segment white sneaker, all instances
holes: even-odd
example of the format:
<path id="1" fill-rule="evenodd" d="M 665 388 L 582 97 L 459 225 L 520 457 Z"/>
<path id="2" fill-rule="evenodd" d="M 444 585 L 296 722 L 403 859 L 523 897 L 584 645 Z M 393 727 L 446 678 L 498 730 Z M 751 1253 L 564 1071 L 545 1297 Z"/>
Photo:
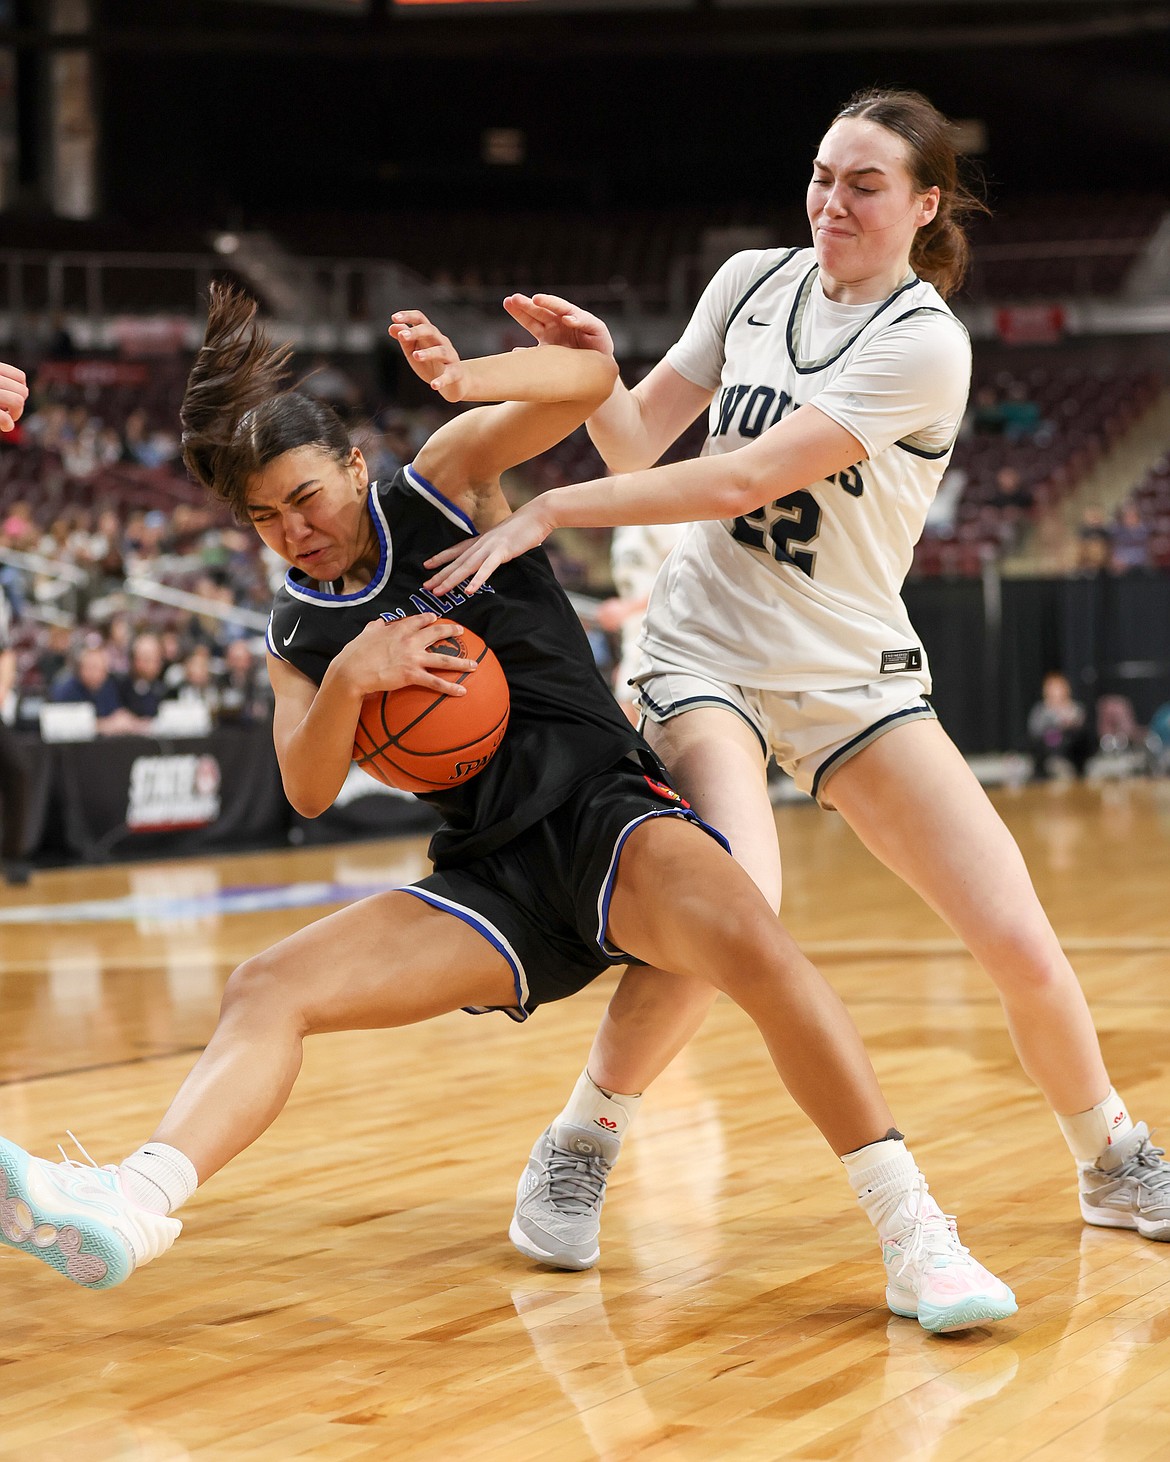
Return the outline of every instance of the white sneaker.
<path id="1" fill-rule="evenodd" d="M 907 1215 L 905 1226 L 883 1239 L 882 1250 L 887 1276 L 886 1302 L 893 1313 L 906 1318 L 917 1318 L 921 1326 L 932 1333 L 950 1332 L 1009 1317 L 1018 1310 L 1012 1290 L 977 1262 L 959 1241 L 955 1219 L 944 1214 L 932 1198 L 923 1179 L 917 1192 L 905 1201 L 900 1213 Z"/>
<path id="2" fill-rule="evenodd" d="M 33 1157 L 14 1144 L 0 1137 L 0 1242 L 45 1262 L 74 1283 L 93 1289 L 109 1288 L 123 1282 L 132 1272 L 166 1251 L 181 1231 L 181 1221 L 145 1210 L 126 1195 L 117 1167 L 100 1167 L 68 1160 L 57 1163 Z"/>

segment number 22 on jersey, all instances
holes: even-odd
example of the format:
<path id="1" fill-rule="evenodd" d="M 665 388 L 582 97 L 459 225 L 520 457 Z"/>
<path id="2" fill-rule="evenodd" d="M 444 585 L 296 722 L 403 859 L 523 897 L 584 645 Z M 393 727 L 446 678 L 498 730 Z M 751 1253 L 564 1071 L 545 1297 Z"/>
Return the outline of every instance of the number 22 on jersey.
<path id="1" fill-rule="evenodd" d="M 736 540 L 755 550 L 767 553 L 778 562 L 789 563 L 810 577 L 814 576 L 817 553 L 813 545 L 819 533 L 822 510 L 817 499 L 810 490 L 798 490 L 734 520 L 732 534 Z M 850 496 L 860 497 L 864 489 L 860 466 L 854 466 L 826 480 L 843 488 Z"/>

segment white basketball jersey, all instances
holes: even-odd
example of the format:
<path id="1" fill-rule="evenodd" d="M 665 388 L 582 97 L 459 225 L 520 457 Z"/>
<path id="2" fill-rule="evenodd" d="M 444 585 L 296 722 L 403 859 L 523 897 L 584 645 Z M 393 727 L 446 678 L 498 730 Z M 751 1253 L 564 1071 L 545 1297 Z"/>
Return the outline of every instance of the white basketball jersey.
<path id="1" fill-rule="evenodd" d="M 833 689 L 867 683 L 882 675 L 913 675 L 929 689 L 927 659 L 900 598 L 901 590 L 930 502 L 951 454 L 966 403 L 971 369 L 970 339 L 934 287 L 912 276 L 884 302 L 844 306 L 826 299 L 811 249 L 743 251 L 727 262 L 708 285 L 686 330 L 665 359 L 683 377 L 713 392 L 707 451 L 713 456 L 744 446 L 799 406 L 811 403 L 855 436 L 867 454 L 858 464 L 738 519 L 691 524 L 654 584 L 642 644 L 655 660 L 700 671 L 722 681 L 769 690 Z"/>

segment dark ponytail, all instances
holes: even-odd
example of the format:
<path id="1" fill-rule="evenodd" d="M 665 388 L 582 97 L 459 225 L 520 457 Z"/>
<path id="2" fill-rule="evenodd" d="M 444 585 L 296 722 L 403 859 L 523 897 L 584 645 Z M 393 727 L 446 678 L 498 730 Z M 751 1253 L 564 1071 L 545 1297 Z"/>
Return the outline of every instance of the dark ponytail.
<path id="1" fill-rule="evenodd" d="M 854 94 L 834 119 L 856 118 L 869 120 L 886 128 L 906 142 L 906 164 L 917 193 L 938 186 L 940 195 L 936 218 L 918 230 L 910 253 L 910 263 L 916 274 L 930 282 L 945 299 L 961 286 L 967 272 L 971 250 L 963 223 L 973 214 L 990 212 L 985 203 L 961 181 L 951 122 L 924 96 L 914 91 L 872 88 Z"/>
<path id="2" fill-rule="evenodd" d="M 183 459 L 190 473 L 214 496 L 228 504 L 238 519 L 243 519 L 249 479 L 284 452 L 303 446 L 316 446 L 340 462 L 347 461 L 351 448 L 348 432 L 334 411 L 322 403 L 288 388 L 288 368 L 292 350 L 289 345 L 275 346 L 257 320 L 257 302 L 229 284 L 212 284 L 208 320 L 203 344 L 190 373 L 181 409 Z"/>

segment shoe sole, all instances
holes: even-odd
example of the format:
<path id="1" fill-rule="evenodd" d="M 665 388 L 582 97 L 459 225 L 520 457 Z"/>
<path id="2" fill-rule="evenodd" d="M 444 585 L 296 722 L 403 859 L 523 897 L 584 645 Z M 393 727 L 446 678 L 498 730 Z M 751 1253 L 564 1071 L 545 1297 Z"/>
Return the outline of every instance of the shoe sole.
<path id="1" fill-rule="evenodd" d="M 1140 1215 L 1127 1214 L 1089 1207 L 1082 1201 L 1080 1206 L 1084 1222 L 1092 1226 L 1125 1230 L 1138 1233 L 1144 1238 L 1158 1242 L 1170 1242 L 1170 1221 L 1156 1221 L 1143 1220 Z"/>
<path id="2" fill-rule="evenodd" d="M 916 1319 L 922 1328 L 933 1334 L 948 1333 L 1006 1319 L 1018 1312 L 1018 1307 L 1013 1297 L 1010 1303 L 994 1300 L 987 1296 L 975 1296 L 958 1305 L 944 1308 L 921 1303 L 914 1309 L 896 1304 L 887 1290 L 886 1299 L 890 1311 L 903 1318 Z"/>
<path id="3" fill-rule="evenodd" d="M 522 1255 L 535 1261 L 557 1269 L 571 1271 L 586 1271 L 596 1264 L 600 1254 L 599 1245 L 588 1258 L 582 1259 L 561 1252 L 555 1253 L 541 1250 L 521 1228 L 514 1216 L 508 1231 L 509 1240 Z"/>
<path id="4" fill-rule="evenodd" d="M 0 1242 L 43 1262 L 74 1283 L 89 1289 L 108 1289 L 124 1281 L 132 1271 L 122 1240 L 111 1230 L 79 1214 L 35 1208 L 27 1193 L 28 1154 L 0 1137 Z"/>

